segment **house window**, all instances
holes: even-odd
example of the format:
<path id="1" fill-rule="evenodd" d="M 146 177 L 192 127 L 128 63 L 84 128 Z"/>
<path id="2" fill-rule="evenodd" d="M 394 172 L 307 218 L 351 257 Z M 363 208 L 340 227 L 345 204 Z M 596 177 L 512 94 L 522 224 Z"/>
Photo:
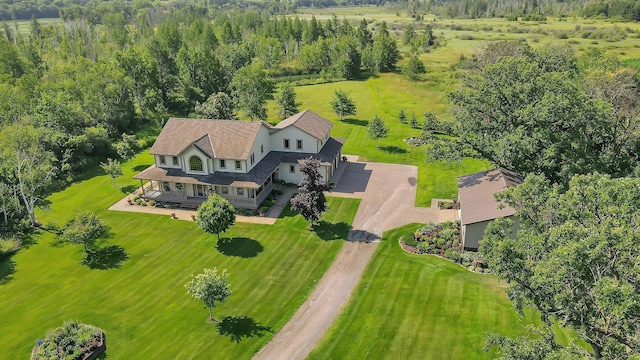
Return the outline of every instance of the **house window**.
<path id="1" fill-rule="evenodd" d="M 297 139 L 296 142 L 296 149 L 301 150 L 303 149 L 303 143 L 301 139 Z"/>
<path id="2" fill-rule="evenodd" d="M 261 144 L 260 148 L 261 152 L 262 155 L 264 152 L 264 146 Z"/>
<path id="3" fill-rule="evenodd" d="M 229 188 L 225 186 L 221 187 L 221 193 L 224 194 L 228 194 L 229 192 Z"/>
<path id="4" fill-rule="evenodd" d="M 171 191 L 171 190 L 170 186 L 168 182 L 164 182 L 162 183 L 163 185 L 163 190 L 166 191 Z"/>
<path id="5" fill-rule="evenodd" d="M 166 164 L 166 160 L 164 155 L 160 155 L 159 158 L 160 164 Z"/>
<path id="6" fill-rule="evenodd" d="M 251 166 L 252 165 L 255 163 L 255 155 L 253 152 L 250 157 Z"/>
<path id="7" fill-rule="evenodd" d="M 295 165 L 290 165 L 290 173 L 295 173 Z"/>
<path id="8" fill-rule="evenodd" d="M 289 149 L 290 147 L 289 139 L 284 139 L 284 149 Z"/>
<path id="9" fill-rule="evenodd" d="M 244 188 L 237 188 L 237 195 L 240 196 L 244 196 Z"/>
<path id="10" fill-rule="evenodd" d="M 226 168 L 226 161 L 222 159 L 219 160 L 220 168 Z"/>
<path id="11" fill-rule="evenodd" d="M 175 186 L 178 191 L 182 191 L 183 189 L 183 184 L 181 183 L 175 183 Z"/>
<path id="12" fill-rule="evenodd" d="M 179 165 L 178 161 L 178 157 L 174 156 L 173 157 L 173 165 L 175 166 Z"/>
<path id="13" fill-rule="evenodd" d="M 202 161 L 199 157 L 195 156 L 192 156 L 189 160 L 190 170 L 193 171 L 203 171 L 203 165 Z"/>
<path id="14" fill-rule="evenodd" d="M 235 169 L 240 170 L 242 169 L 241 162 L 242 161 L 236 160 L 235 163 Z"/>

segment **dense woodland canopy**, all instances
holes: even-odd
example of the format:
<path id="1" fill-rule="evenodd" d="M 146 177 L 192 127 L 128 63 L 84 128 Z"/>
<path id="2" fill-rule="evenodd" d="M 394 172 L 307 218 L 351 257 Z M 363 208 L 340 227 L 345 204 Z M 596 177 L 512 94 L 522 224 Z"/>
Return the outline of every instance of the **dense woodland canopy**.
<path id="1" fill-rule="evenodd" d="M 287 14 L 294 13 L 298 7 L 310 7 L 317 8 L 339 6 L 384 6 L 397 11 L 402 11 L 417 18 L 429 14 L 446 17 L 462 17 L 469 18 L 517 16 L 539 19 L 534 16 L 587 16 L 617 17 L 627 20 L 640 20 L 640 1 L 636 0 L 453 0 L 299 0 L 278 1 L 238 0 L 209 0 L 203 1 L 183 0 L 161 1 L 152 2 L 143 0 L 131 1 L 65 0 L 40 0 L 30 1 L 0 0 L 0 20 L 26 20 L 34 16 L 38 18 L 61 18 L 65 20 L 86 19 L 93 24 L 101 24 L 105 15 L 111 13 L 122 13 L 129 19 L 140 16 L 160 17 L 163 11 L 180 10 L 205 15 L 223 9 L 253 9 L 267 12 L 271 14 Z"/>

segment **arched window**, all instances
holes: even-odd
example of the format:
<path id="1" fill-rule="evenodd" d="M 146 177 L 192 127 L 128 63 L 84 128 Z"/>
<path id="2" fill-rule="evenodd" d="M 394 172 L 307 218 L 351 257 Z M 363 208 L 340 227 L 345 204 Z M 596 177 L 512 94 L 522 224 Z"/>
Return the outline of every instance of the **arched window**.
<path id="1" fill-rule="evenodd" d="M 196 156 L 192 156 L 189 160 L 190 170 L 193 171 L 203 171 L 203 167 L 202 160 L 198 157 Z"/>

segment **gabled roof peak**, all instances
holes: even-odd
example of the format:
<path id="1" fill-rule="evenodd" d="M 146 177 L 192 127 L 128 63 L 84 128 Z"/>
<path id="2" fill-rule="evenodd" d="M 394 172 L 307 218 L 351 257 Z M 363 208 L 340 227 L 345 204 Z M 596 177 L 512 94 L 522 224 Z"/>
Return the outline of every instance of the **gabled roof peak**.
<path id="1" fill-rule="evenodd" d="M 290 126 L 293 126 L 322 141 L 329 133 L 334 124 L 308 109 L 306 109 L 280 122 L 273 127 L 276 129 L 283 129 Z"/>

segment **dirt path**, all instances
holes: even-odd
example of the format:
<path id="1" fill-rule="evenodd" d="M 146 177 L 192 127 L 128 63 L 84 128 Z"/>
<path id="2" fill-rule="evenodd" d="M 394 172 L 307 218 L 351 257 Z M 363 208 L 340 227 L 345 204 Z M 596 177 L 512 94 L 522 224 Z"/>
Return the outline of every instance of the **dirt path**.
<path id="1" fill-rule="evenodd" d="M 447 219 L 456 217 L 457 211 L 444 212 L 436 209 L 415 207 L 415 201 L 418 169 L 414 166 L 388 164 L 349 162 L 341 175 L 339 184 L 327 195 L 341 197 L 360 198 L 361 202 L 354 218 L 348 240 L 343 246 L 336 259 L 324 275 L 310 296 L 283 328 L 254 358 L 262 360 L 305 359 L 322 338 L 333 321 L 348 301 L 377 246 L 377 242 L 384 231 L 414 222 L 440 222 L 444 214 Z"/>

